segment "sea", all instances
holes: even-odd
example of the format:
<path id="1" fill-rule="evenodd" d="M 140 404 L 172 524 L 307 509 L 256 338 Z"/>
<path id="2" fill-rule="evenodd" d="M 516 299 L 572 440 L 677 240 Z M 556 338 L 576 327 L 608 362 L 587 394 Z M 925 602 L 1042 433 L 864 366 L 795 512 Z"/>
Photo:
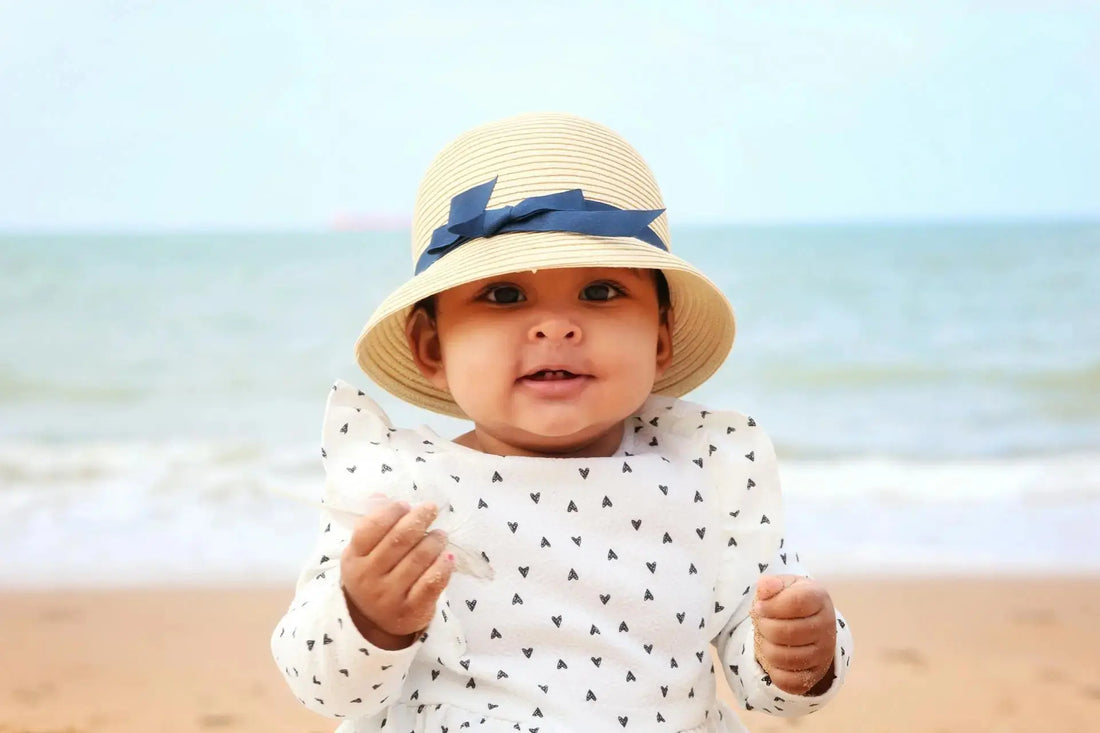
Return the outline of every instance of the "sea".
<path id="1" fill-rule="evenodd" d="M 729 296 L 738 318 L 737 342 L 721 370 L 687 398 L 716 409 L 735 409 L 753 416 L 775 442 L 787 509 L 787 542 L 816 575 L 1100 573 L 1100 222 L 984 222 L 931 224 L 686 227 L 674 231 L 674 250 L 706 272 Z M 320 425 L 327 392 L 337 378 L 356 384 L 382 404 L 397 425 L 428 424 L 442 434 L 458 435 L 465 425 L 403 404 L 371 383 L 352 359 L 353 344 L 376 303 L 411 274 L 407 231 L 0 235 L 0 588 L 292 583 L 316 539 L 323 474 L 319 456 Z"/>

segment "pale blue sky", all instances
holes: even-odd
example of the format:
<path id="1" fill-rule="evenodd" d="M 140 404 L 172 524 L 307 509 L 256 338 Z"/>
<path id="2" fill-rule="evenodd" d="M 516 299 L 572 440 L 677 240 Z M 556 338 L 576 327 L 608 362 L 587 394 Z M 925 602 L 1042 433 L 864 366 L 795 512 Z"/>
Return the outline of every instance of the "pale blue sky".
<path id="1" fill-rule="evenodd" d="M 650 162 L 664 191 L 673 223 L 992 218 L 1098 218 L 1100 202 L 1100 3 L 1059 1 L 715 2 L 394 3 L 269 0 L 261 2 L 0 0 L 0 230 L 79 229 L 319 228 L 349 214 L 407 218 L 420 175 L 433 155 L 450 138 L 473 124 L 527 110 L 563 110 L 590 116 L 622 132 Z"/>

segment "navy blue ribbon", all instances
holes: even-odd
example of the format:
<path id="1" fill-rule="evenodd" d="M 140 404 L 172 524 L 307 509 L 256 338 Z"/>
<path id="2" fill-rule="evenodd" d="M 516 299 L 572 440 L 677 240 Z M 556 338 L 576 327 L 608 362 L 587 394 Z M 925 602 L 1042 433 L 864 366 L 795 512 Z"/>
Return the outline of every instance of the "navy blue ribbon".
<path id="1" fill-rule="evenodd" d="M 507 232 L 534 232 L 557 231 L 614 237 L 633 237 L 667 252 L 667 247 L 649 225 L 665 210 L 624 210 L 605 203 L 586 199 L 580 189 L 527 198 L 515 205 L 491 210 L 486 209 L 497 177 L 452 197 L 448 223 L 434 230 L 429 246 L 418 259 L 414 271 L 418 275 L 443 256 L 471 240 Z"/>

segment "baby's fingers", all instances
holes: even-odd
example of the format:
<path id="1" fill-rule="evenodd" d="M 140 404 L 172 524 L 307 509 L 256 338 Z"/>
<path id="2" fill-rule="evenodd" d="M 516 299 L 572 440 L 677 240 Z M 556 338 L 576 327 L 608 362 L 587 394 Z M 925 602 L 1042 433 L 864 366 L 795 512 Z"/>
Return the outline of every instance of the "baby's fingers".
<path id="1" fill-rule="evenodd" d="M 830 604 L 830 598 L 824 587 L 814 581 L 804 578 L 796 578 L 795 580 L 773 596 L 763 600 L 758 597 L 753 604 L 754 614 L 761 617 L 780 619 L 793 619 L 811 617 L 825 608 Z"/>
<path id="2" fill-rule="evenodd" d="M 447 551 L 439 554 L 435 561 L 423 572 L 414 585 L 410 588 L 407 598 L 409 606 L 421 613 L 426 612 L 427 616 L 423 623 L 425 627 L 434 613 L 436 603 L 442 591 L 446 588 L 454 568 L 454 556 Z"/>
<path id="3" fill-rule="evenodd" d="M 762 639 L 756 639 L 756 651 L 758 658 L 767 663 L 767 668 L 770 673 L 779 670 L 794 672 L 810 669 L 816 669 L 829 664 L 834 655 L 834 650 L 820 643 L 816 643 L 799 646 L 784 646 Z"/>
<path id="4" fill-rule="evenodd" d="M 434 504 L 426 503 L 414 507 L 398 520 L 370 552 L 370 562 L 375 572 L 381 575 L 389 574 L 402 560 L 410 552 L 424 539 L 427 529 L 437 516 L 438 511 Z"/>
<path id="5" fill-rule="evenodd" d="M 757 635 L 775 644 L 787 646 L 798 646 L 835 640 L 835 615 L 827 615 L 823 612 L 809 618 L 795 619 L 778 619 L 755 617 L 753 621 Z"/>
<path id="6" fill-rule="evenodd" d="M 354 555 L 364 556 L 371 552 L 401 518 L 411 510 L 406 502 L 389 502 L 376 507 L 368 514 L 357 521 L 348 545 L 348 551 Z"/>
<path id="7" fill-rule="evenodd" d="M 813 688 L 824 676 L 828 669 L 828 664 L 823 667 L 794 671 L 778 669 L 769 672 L 772 683 L 785 692 L 797 695 L 803 695 Z"/>
<path id="8" fill-rule="evenodd" d="M 395 587 L 410 590 L 425 571 L 435 562 L 446 546 L 446 534 L 441 530 L 436 529 L 424 535 L 418 544 L 406 554 L 387 576 L 387 581 L 393 583 Z"/>

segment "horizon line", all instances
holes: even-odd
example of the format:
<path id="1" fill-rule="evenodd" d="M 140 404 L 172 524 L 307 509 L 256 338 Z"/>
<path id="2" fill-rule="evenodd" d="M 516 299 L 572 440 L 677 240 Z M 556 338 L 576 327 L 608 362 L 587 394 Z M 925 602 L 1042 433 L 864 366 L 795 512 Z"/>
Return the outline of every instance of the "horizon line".
<path id="1" fill-rule="evenodd" d="M 865 218 L 697 220 L 678 223 L 672 226 L 673 230 L 702 230 L 722 228 L 763 228 L 786 229 L 821 228 L 888 228 L 954 226 L 1022 226 L 1051 225 L 1076 226 L 1100 225 L 1100 216 L 1081 215 L 1076 216 L 972 216 Z M 308 234 L 409 233 L 410 226 L 345 227 L 320 224 L 284 226 L 267 224 L 244 225 L 220 224 L 177 227 L 107 226 L 98 228 L 86 227 L 6 227 L 0 224 L 0 237 L 38 236 L 172 236 L 258 234 L 281 235 Z"/>

